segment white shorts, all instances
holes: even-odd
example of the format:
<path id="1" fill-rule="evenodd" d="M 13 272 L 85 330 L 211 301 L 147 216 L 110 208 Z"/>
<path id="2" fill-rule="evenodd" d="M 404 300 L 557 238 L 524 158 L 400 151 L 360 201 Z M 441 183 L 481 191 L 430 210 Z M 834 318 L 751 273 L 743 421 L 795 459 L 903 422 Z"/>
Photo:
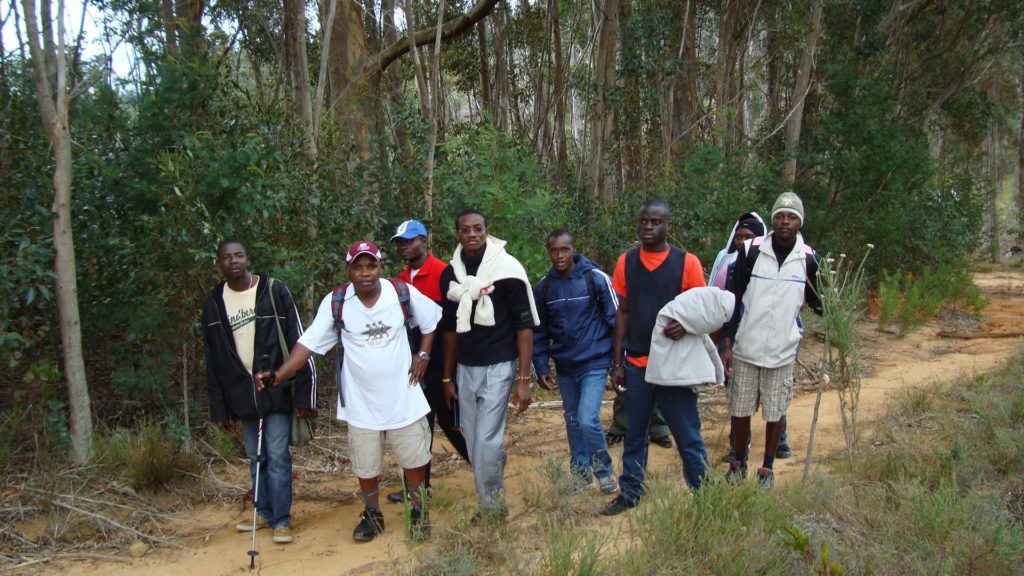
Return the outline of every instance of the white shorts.
<path id="1" fill-rule="evenodd" d="M 426 415 L 415 422 L 404 427 L 385 431 L 364 429 L 348 424 L 349 454 L 354 475 L 360 478 L 366 479 L 378 477 L 382 472 L 385 437 L 399 465 L 404 469 L 414 469 L 424 466 L 431 460 L 430 443 L 430 434 Z"/>

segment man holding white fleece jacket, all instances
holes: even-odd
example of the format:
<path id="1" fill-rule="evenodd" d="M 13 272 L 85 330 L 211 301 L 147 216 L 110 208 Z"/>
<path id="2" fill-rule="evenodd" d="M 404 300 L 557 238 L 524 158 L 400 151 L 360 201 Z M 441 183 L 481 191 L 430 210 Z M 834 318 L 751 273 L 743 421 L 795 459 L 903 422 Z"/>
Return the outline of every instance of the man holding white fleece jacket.
<path id="1" fill-rule="evenodd" d="M 691 289 L 678 295 L 658 312 L 652 335 L 646 378 L 653 388 L 655 400 L 673 436 L 684 467 L 684 477 L 690 488 L 698 488 L 706 473 L 707 456 L 700 430 L 701 425 L 697 401 L 698 391 L 707 384 L 724 384 L 724 369 L 715 346 L 708 335 L 718 330 L 731 318 L 735 305 L 735 297 L 732 293 L 712 287 Z M 664 333 L 664 328 L 671 321 L 679 322 L 686 333 L 675 341 Z"/>

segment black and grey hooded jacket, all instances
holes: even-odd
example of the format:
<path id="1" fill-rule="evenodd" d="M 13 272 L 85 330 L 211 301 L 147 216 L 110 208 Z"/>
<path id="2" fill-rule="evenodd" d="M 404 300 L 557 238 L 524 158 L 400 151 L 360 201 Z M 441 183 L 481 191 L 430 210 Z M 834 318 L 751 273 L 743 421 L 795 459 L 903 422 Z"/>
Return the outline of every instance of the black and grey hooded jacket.
<path id="1" fill-rule="evenodd" d="M 316 407 L 316 374 L 312 359 L 290 379 L 282 381 L 278 387 L 266 387 L 260 392 L 256 391 L 252 375 L 245 367 L 236 349 L 223 299 L 224 281 L 214 288 L 204 303 L 202 321 L 211 421 L 218 422 L 228 420 L 248 420 L 258 418 L 268 413 L 290 413 L 295 409 L 311 409 Z M 268 287 L 270 275 L 260 274 L 256 297 L 256 325 L 254 359 L 263 354 L 269 355 L 271 367 L 280 367 L 284 360 L 280 346 L 274 314 L 274 307 Z M 273 290 L 280 325 L 289 351 L 293 348 L 303 330 L 293 298 L 285 285 L 275 280 Z"/>

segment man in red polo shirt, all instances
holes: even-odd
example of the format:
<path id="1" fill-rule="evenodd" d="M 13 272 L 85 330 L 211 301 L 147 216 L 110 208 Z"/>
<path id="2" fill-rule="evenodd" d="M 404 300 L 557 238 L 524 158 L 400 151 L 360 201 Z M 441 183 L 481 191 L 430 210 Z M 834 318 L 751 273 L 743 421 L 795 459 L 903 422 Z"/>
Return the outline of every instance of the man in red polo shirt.
<path id="1" fill-rule="evenodd" d="M 399 275 L 400 279 L 414 286 L 424 295 L 440 305 L 443 299 L 440 283 L 440 275 L 449 265 L 429 252 L 427 241 L 427 229 L 419 220 L 407 220 L 398 226 L 391 240 L 396 246 L 399 255 L 408 265 Z M 432 436 L 436 420 L 456 451 L 468 462 L 469 458 L 465 439 L 458 427 L 453 410 L 449 408 L 444 396 L 444 387 L 441 381 L 443 358 L 443 338 L 435 338 L 431 351 L 427 356 L 428 366 L 422 383 L 431 411 L 427 417 Z M 403 490 L 388 494 L 388 500 L 397 503 L 403 502 L 406 496 Z M 419 329 L 414 329 L 410 341 L 413 350 L 419 350 L 420 336 Z M 425 488 L 430 488 L 430 464 L 427 463 L 425 473 Z"/>

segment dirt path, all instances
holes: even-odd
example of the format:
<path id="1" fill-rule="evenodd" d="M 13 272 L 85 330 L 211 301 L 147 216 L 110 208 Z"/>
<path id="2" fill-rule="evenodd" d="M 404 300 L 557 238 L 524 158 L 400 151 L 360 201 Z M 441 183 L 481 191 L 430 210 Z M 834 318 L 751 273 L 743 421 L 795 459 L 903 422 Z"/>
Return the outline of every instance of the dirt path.
<path id="1" fill-rule="evenodd" d="M 975 281 L 991 302 L 976 333 L 970 338 L 948 338 L 938 333 L 951 328 L 940 322 L 929 324 L 903 339 L 877 332 L 873 322 L 866 322 L 860 330 L 864 338 L 863 356 L 869 371 L 863 381 L 861 396 L 861 422 L 869 421 L 896 390 L 924 386 L 994 369 L 1021 348 L 1020 320 L 1024 315 L 1024 271 L 1002 271 L 975 275 Z M 302 499 L 302 488 L 297 488 L 298 498 L 293 510 L 296 540 L 291 546 L 274 545 L 267 530 L 257 534 L 258 570 L 252 573 L 283 575 L 322 575 L 391 573 L 412 554 L 431 545 L 411 548 L 402 533 L 401 507 L 385 504 L 387 533 L 370 544 L 354 544 L 350 536 L 362 507 L 361 503 Z M 249 574 L 247 554 L 250 541 L 247 534 L 238 534 L 232 526 L 240 518 L 237 507 L 208 505 L 188 517 L 194 536 L 181 541 L 188 550 L 164 549 L 125 563 L 83 559 L 32 566 L 31 573 L 114 576 L 123 574 L 212 575 Z M 513 521 L 530 521 L 515 516 L 524 509 L 523 498 L 539 480 L 538 467 L 547 453 L 563 459 L 567 451 L 560 408 L 534 408 L 510 424 L 509 457 L 506 475 Z M 797 396 L 789 412 L 789 435 L 795 457 L 776 462 L 779 483 L 799 481 L 815 398 L 813 392 Z M 705 439 L 714 465 L 726 451 L 727 425 L 723 390 L 717 390 L 702 399 Z M 822 399 L 814 454 L 825 455 L 842 449 L 844 444 L 836 392 L 827 392 Z M 449 474 L 435 480 L 438 491 L 463 502 L 462 511 L 468 515 L 472 510 L 472 479 L 470 469 L 463 462 Z M 678 475 L 681 467 L 675 451 L 651 446 L 650 467 L 659 474 Z M 755 415 L 755 440 L 750 462 L 760 461 L 763 427 Z M 345 474 L 329 488 L 351 495 L 356 488 L 354 480 Z M 815 364 L 821 345 L 811 342 L 802 355 L 808 365 Z M 617 470 L 620 464 L 621 445 L 612 450 Z M 594 496 L 593 505 L 595 513 L 607 498 Z M 434 451 L 452 451 L 439 440 Z M 610 419 L 610 402 L 606 402 L 604 420 Z M 446 518 L 433 519 L 442 527 Z"/>

